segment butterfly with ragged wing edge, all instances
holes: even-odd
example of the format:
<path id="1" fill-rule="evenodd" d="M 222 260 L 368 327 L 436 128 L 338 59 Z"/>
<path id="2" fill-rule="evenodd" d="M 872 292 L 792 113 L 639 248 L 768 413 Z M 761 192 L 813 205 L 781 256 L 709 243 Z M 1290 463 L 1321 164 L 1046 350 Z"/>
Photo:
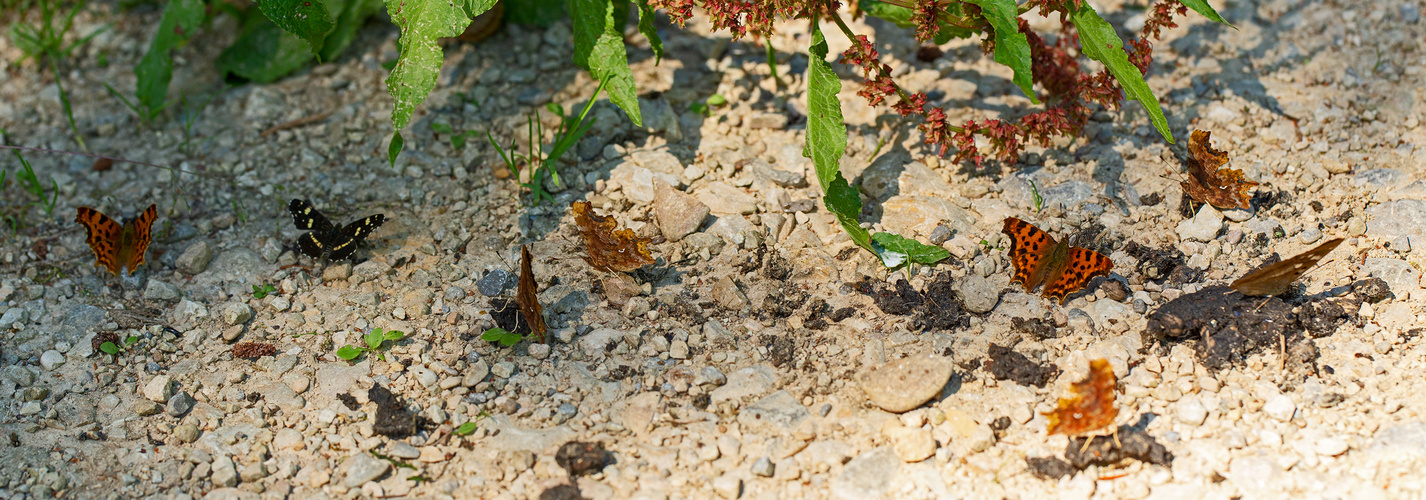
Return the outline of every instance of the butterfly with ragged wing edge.
<path id="1" fill-rule="evenodd" d="M 1251 209 L 1249 190 L 1260 183 L 1245 180 L 1243 170 L 1221 168 L 1229 162 L 1228 153 L 1213 148 L 1210 143 L 1211 132 L 1195 129 L 1191 134 L 1188 144 L 1187 170 L 1189 174 L 1188 179 L 1180 182 L 1181 187 L 1190 198 L 1199 203 L 1207 203 L 1219 209 Z"/>
<path id="2" fill-rule="evenodd" d="M 157 213 L 155 204 L 151 204 L 138 218 L 127 220 L 122 226 L 112 218 L 90 207 L 84 206 L 78 207 L 75 221 L 83 225 L 87 233 L 86 242 L 96 256 L 96 267 L 108 268 L 115 276 L 122 276 L 121 271 L 132 275 L 144 262 L 145 253 L 152 239 L 151 230 Z"/>
<path id="3" fill-rule="evenodd" d="M 310 200 L 292 199 L 288 207 L 297 228 L 308 231 L 298 238 L 299 249 L 305 254 L 314 258 L 320 258 L 325 254 L 332 260 L 340 260 L 348 258 L 356 251 L 357 244 L 383 224 L 385 220 L 384 214 L 376 214 L 347 225 L 335 224 L 315 209 Z"/>
<path id="4" fill-rule="evenodd" d="M 1112 269 L 1114 263 L 1102 254 L 1084 248 L 1071 246 L 1065 241 L 1057 241 L 1046 232 L 1029 223 L 1014 217 L 1005 218 L 1002 232 L 1011 238 L 1009 257 L 1016 271 L 1011 283 L 1021 283 L 1028 293 L 1043 285 L 1042 293 L 1045 297 L 1059 300 L 1063 305 L 1068 295 L 1083 289 L 1094 277 L 1108 275 Z"/>
<path id="5" fill-rule="evenodd" d="M 1341 238 L 1337 238 L 1326 242 L 1308 251 L 1288 259 L 1264 266 L 1236 280 L 1228 286 L 1248 296 L 1275 296 L 1286 293 L 1292 283 L 1315 265 L 1345 240 Z"/>

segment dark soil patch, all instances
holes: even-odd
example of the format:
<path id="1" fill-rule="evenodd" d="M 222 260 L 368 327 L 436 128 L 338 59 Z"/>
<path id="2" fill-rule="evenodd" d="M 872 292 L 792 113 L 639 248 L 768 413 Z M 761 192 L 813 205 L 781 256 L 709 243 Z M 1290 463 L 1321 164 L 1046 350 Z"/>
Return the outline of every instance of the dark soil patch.
<path id="1" fill-rule="evenodd" d="M 351 395 L 347 393 L 341 393 L 336 396 L 339 401 L 350 410 L 355 411 L 360 410 L 360 405 L 356 399 Z"/>
<path id="2" fill-rule="evenodd" d="M 1268 350 L 1283 351 L 1287 354 L 1285 367 L 1291 375 L 1288 379 L 1300 381 L 1315 371 L 1318 354 L 1315 345 L 1304 335 L 1310 328 L 1323 332 L 1343 317 L 1337 315 L 1339 311 L 1352 311 L 1341 304 L 1309 303 L 1299 310 L 1304 314 L 1294 314 L 1292 306 L 1278 298 L 1247 297 L 1225 286 L 1214 286 L 1172 300 L 1149 314 L 1148 324 L 1143 334 L 1145 345 L 1166 349 L 1166 343 L 1172 341 L 1192 342 L 1199 361 L 1208 369 L 1218 370 L 1241 363 L 1250 355 Z"/>
<path id="3" fill-rule="evenodd" d="M 490 313 L 497 326 L 509 332 L 527 336 L 532 333 L 531 329 L 521 313 L 515 301 L 504 297 L 497 297 L 490 300 Z"/>
<path id="4" fill-rule="evenodd" d="M 569 484 L 559 484 L 543 491 L 539 496 L 539 500 L 585 500 L 577 486 Z"/>
<path id="5" fill-rule="evenodd" d="M 1166 278 L 1176 269 L 1184 266 L 1185 259 L 1182 253 L 1175 249 L 1168 247 L 1155 249 L 1138 243 L 1134 241 L 1130 241 L 1123 247 L 1123 251 L 1139 262 L 1136 270 L 1144 280 L 1161 280 Z"/>
<path id="6" fill-rule="evenodd" d="M 795 349 L 793 341 L 787 337 L 778 335 L 780 336 L 763 336 L 763 345 L 767 348 L 770 360 L 775 367 L 780 367 L 793 361 L 795 354 Z"/>
<path id="7" fill-rule="evenodd" d="M 402 438 L 415 433 L 419 430 L 434 428 L 434 424 L 408 410 L 404 400 L 377 382 L 368 392 L 368 398 L 377 405 L 377 409 L 373 425 L 373 431 L 378 434 L 395 438 Z"/>
<path id="8" fill-rule="evenodd" d="M 1168 449 L 1145 432 L 1122 424 L 1117 430 L 1117 435 L 1072 438 L 1065 451 L 1063 460 L 1057 457 L 1027 458 L 1027 462 L 1033 474 L 1046 479 L 1056 479 L 1073 474 L 1092 465 L 1105 466 L 1117 463 L 1127 459 L 1133 459 L 1166 467 L 1171 466 L 1173 455 Z"/>
<path id="9" fill-rule="evenodd" d="M 564 444 L 558 450 L 555 458 L 558 465 L 565 469 L 572 477 L 602 470 L 608 462 L 609 455 L 600 442 L 588 442 L 572 441 Z"/>
<path id="10" fill-rule="evenodd" d="M 1029 318 L 1011 317 L 1012 331 L 1022 335 L 1022 337 L 1040 341 L 1058 336 L 1058 330 L 1055 326 L 1052 319 L 1038 318 Z"/>
<path id="11" fill-rule="evenodd" d="M 985 367 L 996 380 L 1010 380 L 1026 386 L 1044 387 L 1059 374 L 1059 369 L 1052 364 L 1042 366 L 1029 358 L 1007 347 L 991 344 L 988 350 L 989 360 L 985 362 Z"/>
<path id="12" fill-rule="evenodd" d="M 853 288 L 860 293 L 870 296 L 881 311 L 888 314 L 913 316 L 912 330 L 949 330 L 969 327 L 969 313 L 965 312 L 962 303 L 953 290 L 952 276 L 947 271 L 936 275 L 926 286 L 924 292 L 917 292 L 910 284 L 903 280 L 899 280 L 893 285 L 882 282 L 874 282 L 868 279 L 854 285 Z"/>

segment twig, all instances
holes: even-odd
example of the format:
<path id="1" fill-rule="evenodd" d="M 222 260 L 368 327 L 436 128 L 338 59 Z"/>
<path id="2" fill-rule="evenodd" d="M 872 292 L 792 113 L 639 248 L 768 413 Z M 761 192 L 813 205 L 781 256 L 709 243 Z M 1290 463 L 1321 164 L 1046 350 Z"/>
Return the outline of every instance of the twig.
<path id="1" fill-rule="evenodd" d="M 335 112 L 335 108 L 322 113 L 301 118 L 276 125 L 260 133 L 260 137 L 266 137 L 279 131 L 303 126 L 323 120 Z"/>

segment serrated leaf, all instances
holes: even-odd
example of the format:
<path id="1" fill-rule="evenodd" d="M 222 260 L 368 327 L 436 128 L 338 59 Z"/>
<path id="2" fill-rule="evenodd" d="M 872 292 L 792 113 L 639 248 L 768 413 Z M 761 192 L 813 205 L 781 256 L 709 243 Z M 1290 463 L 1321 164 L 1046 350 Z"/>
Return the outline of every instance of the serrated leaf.
<path id="1" fill-rule="evenodd" d="M 221 74 L 230 73 L 258 83 L 269 83 L 302 67 L 314 57 L 306 42 L 291 33 L 286 32 L 263 16 L 254 16 L 245 27 L 243 35 L 220 54 L 215 65 Z"/>
<path id="2" fill-rule="evenodd" d="M 381 10 L 383 6 L 382 0 L 327 0 L 328 7 L 334 12 L 338 12 L 334 29 L 327 36 L 320 55 L 322 61 L 333 61 L 351 44 L 360 28 L 364 25 L 369 18 Z"/>
<path id="3" fill-rule="evenodd" d="M 1141 103 L 1144 107 L 1155 127 L 1169 143 L 1174 143 L 1173 138 L 1165 117 L 1156 98 L 1148 86 L 1138 68 L 1129 62 L 1127 53 L 1123 50 L 1123 43 L 1112 26 L 1096 13 L 1087 2 L 1071 13 L 1070 19 L 1079 32 L 1082 51 L 1087 57 L 1103 63 L 1124 89 L 1126 96 Z"/>
<path id="4" fill-rule="evenodd" d="M 826 196 L 833 196 L 830 187 L 833 181 L 839 178 L 839 161 L 845 152 L 847 144 L 847 134 L 837 94 L 841 91 L 841 81 L 826 60 L 828 48 L 825 38 L 817 24 L 812 22 L 812 38 L 809 50 L 810 58 L 808 70 L 808 108 L 809 112 L 804 155 L 813 161 L 818 179 Z M 860 202 L 858 198 L 857 209 L 853 214 L 853 221 L 860 210 Z"/>
<path id="5" fill-rule="evenodd" d="M 489 10 L 497 0 L 386 0 L 387 13 L 400 30 L 398 60 L 386 82 L 388 90 L 394 100 L 392 115 L 393 126 L 398 132 L 407 125 L 416 108 L 434 89 L 443 60 L 443 53 L 437 42 L 439 38 L 455 37 L 463 33 L 473 17 Z M 388 155 L 393 165 L 395 154 L 389 150 Z M 399 154 L 399 149 L 393 141 L 393 149 Z"/>
<path id="6" fill-rule="evenodd" d="M 1034 104 L 1039 103 L 1033 88 L 1031 50 L 1025 35 L 1019 31 L 1017 6 L 1014 0 L 965 0 L 981 7 L 982 14 L 993 28 L 995 41 L 994 60 L 1012 70 L 1014 74 L 1013 81 Z"/>
<path id="7" fill-rule="evenodd" d="M 257 5 L 262 13 L 278 27 L 307 41 L 312 54 L 320 56 L 326 36 L 336 27 L 323 0 L 264 0 Z"/>
<path id="8" fill-rule="evenodd" d="M 163 108 L 168 87 L 172 77 L 173 65 L 170 51 L 188 40 L 201 23 L 204 17 L 205 6 L 203 0 L 171 0 L 164 8 L 163 16 L 148 50 L 135 68 L 135 74 L 137 78 L 136 95 L 143 106 L 152 113 Z"/>
<path id="9" fill-rule="evenodd" d="M 354 359 L 360 355 L 362 351 L 350 345 L 347 345 L 340 348 L 336 353 L 339 358 L 350 361 L 350 360 Z"/>
<path id="10" fill-rule="evenodd" d="M 948 251 L 938 246 L 924 244 L 913 239 L 890 233 L 881 232 L 872 235 L 871 239 L 873 243 L 888 251 L 904 254 L 913 262 L 920 264 L 933 264 L 951 256 Z"/>
<path id="11" fill-rule="evenodd" d="M 393 135 L 388 147 L 388 157 L 390 165 L 394 167 L 395 160 L 403 148 L 404 144 L 404 139 L 398 130 Z"/>
<path id="12" fill-rule="evenodd" d="M 656 66 L 660 62 L 663 54 L 663 48 L 661 40 L 653 23 L 655 19 L 654 9 L 649 5 L 648 0 L 636 0 L 638 5 L 639 21 L 638 28 L 641 33 L 649 40 L 651 48 L 656 58 Z"/>
<path id="13" fill-rule="evenodd" d="M 1181 0 L 1181 3 L 1203 16 L 1213 21 L 1227 25 L 1235 29 L 1237 28 L 1228 22 L 1205 0 Z"/>
<path id="14" fill-rule="evenodd" d="M 912 20 L 915 12 L 908 8 L 874 0 L 862 0 L 857 4 L 860 10 L 868 15 L 889 21 L 901 28 L 915 29 L 918 25 Z M 944 44 L 955 38 L 966 38 L 974 35 L 976 31 L 951 25 L 941 20 L 939 30 L 932 40 L 936 45 Z M 952 2 L 944 6 L 943 13 L 949 16 L 962 16 L 962 11 L 958 2 Z"/>
<path id="15" fill-rule="evenodd" d="M 605 83 L 605 90 L 611 101 L 625 112 L 636 127 L 643 127 L 632 70 L 628 65 L 623 36 L 623 27 L 627 16 L 628 0 L 570 0 L 574 48 L 574 62 L 589 72 L 595 79 Z"/>

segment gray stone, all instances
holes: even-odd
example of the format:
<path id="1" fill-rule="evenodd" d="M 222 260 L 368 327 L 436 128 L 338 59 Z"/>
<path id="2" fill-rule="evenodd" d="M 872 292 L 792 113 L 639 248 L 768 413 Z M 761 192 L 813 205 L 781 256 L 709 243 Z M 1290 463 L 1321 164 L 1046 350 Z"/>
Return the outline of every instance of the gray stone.
<path id="1" fill-rule="evenodd" d="M 693 251 L 707 250 L 711 256 L 719 254 L 726 243 L 723 238 L 716 235 L 704 232 L 706 233 L 693 233 L 684 238 Z"/>
<path id="2" fill-rule="evenodd" d="M 606 350 L 623 338 L 624 332 L 618 330 L 607 328 L 599 328 L 590 332 L 579 339 L 579 343 L 584 353 L 590 356 L 603 356 L 606 352 Z"/>
<path id="3" fill-rule="evenodd" d="M 50 349 L 44 352 L 40 358 L 40 363 L 43 368 L 48 371 L 54 370 L 65 363 L 66 359 L 64 355 L 58 351 Z"/>
<path id="4" fill-rule="evenodd" d="M 717 218 L 707 229 L 705 233 L 714 235 L 728 243 L 746 248 L 755 247 L 761 238 L 762 232 L 745 217 L 737 215 L 728 215 Z M 689 236 L 690 240 L 703 233 L 696 233 Z M 721 246 L 717 249 L 721 251 Z"/>
<path id="5" fill-rule="evenodd" d="M 483 381 L 489 374 L 489 366 L 487 361 L 482 359 L 471 365 L 469 369 L 463 374 L 461 385 L 465 387 L 472 387 Z"/>
<path id="6" fill-rule="evenodd" d="M 721 371 L 714 367 L 706 366 L 699 370 L 694 380 L 694 385 L 698 385 L 711 384 L 715 386 L 721 386 L 727 383 L 727 377 Z"/>
<path id="7" fill-rule="evenodd" d="M 176 323 L 184 325 L 192 325 L 202 318 L 207 318 L 209 313 L 206 307 L 199 303 L 185 299 L 182 299 L 174 309 L 172 313 Z"/>
<path id="8" fill-rule="evenodd" d="M 749 128 L 756 129 L 765 129 L 780 130 L 786 127 L 788 122 L 788 118 L 785 114 L 760 112 L 762 113 L 754 113 L 748 117 L 745 123 Z"/>
<path id="9" fill-rule="evenodd" d="M 236 485 L 238 481 L 238 474 L 236 470 L 231 467 L 225 468 L 214 468 L 209 480 L 216 486 L 221 486 L 230 488 Z"/>
<path id="10" fill-rule="evenodd" d="M 669 356 L 674 359 L 681 360 L 688 359 L 690 354 L 690 350 L 687 342 L 680 340 L 675 340 L 670 343 L 669 352 Z"/>
<path id="11" fill-rule="evenodd" d="M 1210 205 L 1205 204 L 1192 219 L 1183 221 L 1178 224 L 1176 230 L 1181 240 L 1193 240 L 1207 242 L 1215 239 L 1224 226 L 1223 215 Z"/>
<path id="12" fill-rule="evenodd" d="M 176 417 L 181 417 L 187 414 L 197 402 L 186 390 L 171 397 L 167 403 L 167 411 L 169 415 Z"/>
<path id="13" fill-rule="evenodd" d="M 173 435 L 175 439 L 184 444 L 191 443 L 197 440 L 201 433 L 199 428 L 194 424 L 183 424 L 174 428 L 172 435 Z"/>
<path id="14" fill-rule="evenodd" d="M 157 414 L 163 411 L 163 406 L 158 403 L 145 399 L 134 401 L 132 408 L 135 413 L 141 416 L 149 416 Z"/>
<path id="15" fill-rule="evenodd" d="M 1208 410 L 1197 395 L 1188 395 L 1183 397 L 1174 403 L 1176 420 L 1182 423 L 1193 426 L 1199 426 L 1205 421 L 1208 415 Z"/>
<path id="16" fill-rule="evenodd" d="M 200 240 L 188 246 L 179 257 L 175 260 L 175 267 L 181 272 L 188 275 L 196 275 L 206 270 L 213 258 L 214 254 L 212 246 L 205 240 Z"/>
<path id="17" fill-rule="evenodd" d="M 653 172 L 674 175 L 681 175 L 685 168 L 675 155 L 663 149 L 643 149 L 630 152 L 629 159 L 638 166 L 648 169 Z"/>
<path id="18" fill-rule="evenodd" d="M 508 362 L 503 362 L 497 363 L 491 368 L 491 372 L 495 377 L 500 378 L 507 379 L 515 373 L 516 367 L 514 363 L 506 361 Z"/>
<path id="19" fill-rule="evenodd" d="M 150 279 L 144 291 L 143 296 L 146 300 L 155 300 L 167 302 L 177 302 L 181 297 L 179 289 L 175 286 L 164 281 L 156 279 Z"/>
<path id="20" fill-rule="evenodd" d="M 28 322 L 30 316 L 27 309 L 20 307 L 14 307 L 5 311 L 4 315 L 0 315 L 0 328 L 8 328 L 17 323 L 23 324 Z"/>
<path id="21" fill-rule="evenodd" d="M 511 422 L 507 415 L 497 415 L 484 421 L 483 425 L 488 425 L 494 435 L 483 441 L 489 450 L 496 454 L 503 452 L 520 451 L 526 451 L 542 453 L 574 438 L 576 433 L 567 426 L 557 426 L 544 429 L 528 429 L 520 427 Z"/>
<path id="22" fill-rule="evenodd" d="M 518 283 L 517 280 L 513 274 L 502 269 L 494 269 L 481 278 L 477 282 L 477 289 L 483 296 L 492 297 L 500 295 L 507 289 Z"/>
<path id="23" fill-rule="evenodd" d="M 776 387 L 777 379 L 775 370 L 767 365 L 755 365 L 733 372 L 728 378 L 728 383 L 710 392 L 710 401 L 715 404 L 723 402 L 739 402 L 747 398 L 755 397 L 766 393 Z"/>
<path id="24" fill-rule="evenodd" d="M 984 314 L 994 309 L 1000 298 L 1000 287 L 996 286 L 991 280 L 976 273 L 972 273 L 954 282 L 953 289 L 964 305 L 967 311 L 977 314 Z"/>
<path id="25" fill-rule="evenodd" d="M 740 311 L 749 305 L 749 301 L 746 295 L 729 276 L 725 276 L 715 284 L 711 292 L 712 298 L 721 306 L 732 311 Z"/>
<path id="26" fill-rule="evenodd" d="M 164 403 L 174 396 L 176 389 L 176 383 L 172 381 L 169 375 L 164 374 L 156 376 L 150 380 L 144 387 L 143 394 L 148 400 L 158 403 Z"/>
<path id="27" fill-rule="evenodd" d="M 890 490 L 892 480 L 900 467 L 902 462 L 890 448 L 880 447 L 859 455 L 848 462 L 840 475 L 833 479 L 830 484 L 831 497 L 846 500 L 859 500 L 884 497 Z"/>
<path id="28" fill-rule="evenodd" d="M 1384 203 L 1369 208 L 1365 211 L 1368 218 L 1366 234 L 1382 241 L 1390 241 L 1402 236 L 1408 236 L 1419 241 L 1426 241 L 1426 201 L 1414 199 L 1403 199 Z"/>
<path id="29" fill-rule="evenodd" d="M 735 187 L 725 182 L 711 182 L 693 195 L 696 199 L 706 205 L 711 213 L 718 216 L 733 215 L 748 215 L 757 212 L 757 200 L 754 196 L 743 189 Z"/>
<path id="30" fill-rule="evenodd" d="M 240 302 L 231 302 L 224 305 L 221 310 L 221 317 L 225 324 L 232 326 L 245 323 L 253 317 L 253 310 L 248 304 Z"/>
<path id="31" fill-rule="evenodd" d="M 779 390 L 740 410 L 737 416 L 738 421 L 746 432 L 761 433 L 772 433 L 780 430 L 785 431 L 792 431 L 799 424 L 811 416 L 810 411 L 793 396 L 785 390 Z"/>
<path id="32" fill-rule="evenodd" d="M 318 368 L 315 378 L 318 384 L 318 392 L 326 400 L 334 400 L 338 394 L 345 393 L 357 379 L 371 375 L 370 361 L 364 360 L 353 365 L 345 362 L 327 363 Z"/>
<path id="33" fill-rule="evenodd" d="M 1377 431 L 1371 442 L 1365 450 L 1367 456 L 1373 457 L 1381 460 L 1404 461 L 1426 458 L 1426 422 L 1420 421 L 1412 421 L 1398 423 L 1383 427 Z"/>
<path id="34" fill-rule="evenodd" d="M 948 226 L 955 232 L 966 234 L 974 234 L 973 217 L 970 213 L 945 197 L 930 195 L 898 195 L 887 199 L 882 205 L 882 223 L 888 231 L 904 235 L 919 234 L 928 237 L 940 226 Z"/>
<path id="35" fill-rule="evenodd" d="M 1380 278 L 1386 282 L 1392 293 L 1399 297 L 1406 297 L 1409 292 L 1419 287 L 1420 279 L 1420 273 L 1407 260 L 1368 257 L 1358 272 L 1368 277 Z"/>
<path id="36" fill-rule="evenodd" d="M 756 460 L 751 467 L 751 472 L 756 475 L 763 477 L 772 477 L 775 472 L 775 467 L 772 461 L 766 455 Z"/>
<path id="37" fill-rule="evenodd" d="M 399 458 L 408 459 L 414 459 L 420 457 L 420 451 L 410 444 L 404 441 L 395 441 L 388 444 L 387 449 L 387 455 Z"/>
<path id="38" fill-rule="evenodd" d="M 1254 235 L 1259 234 L 1265 234 L 1271 237 L 1278 231 L 1282 229 L 1281 224 L 1274 220 L 1270 219 L 1255 218 L 1244 223 L 1243 228 L 1249 233 Z"/>
<path id="39" fill-rule="evenodd" d="M 677 174 L 657 173 L 647 168 L 636 165 L 631 161 L 621 163 L 613 168 L 610 173 L 609 182 L 616 184 L 627 198 L 639 204 L 648 204 L 653 202 L 655 198 L 653 179 L 658 177 L 668 184 L 676 185 L 681 182 Z"/>
<path id="40" fill-rule="evenodd" d="M 346 280 L 352 276 L 352 266 L 350 262 L 335 262 L 328 265 L 323 269 L 322 276 L 323 281 L 329 282 L 334 281 L 341 281 Z"/>
<path id="41" fill-rule="evenodd" d="M 655 189 L 654 212 L 660 230 L 668 241 L 678 241 L 699 229 L 710 212 L 710 208 L 696 198 L 677 190 L 667 183 L 658 180 L 654 183 Z"/>
<path id="42" fill-rule="evenodd" d="M 549 344 L 541 343 L 533 343 L 528 346 L 527 351 L 531 357 L 537 360 L 544 360 L 551 354 L 551 348 Z"/>
<path id="43" fill-rule="evenodd" d="M 1403 235 L 1390 242 L 1387 246 L 1392 250 L 1399 253 L 1410 253 L 1412 247 L 1411 243 L 1411 239 L 1409 236 Z"/>
<path id="44" fill-rule="evenodd" d="M 245 482 L 253 482 L 261 480 L 269 475 L 264 463 L 260 460 L 243 467 L 239 474 L 240 479 Z"/>
<path id="45" fill-rule="evenodd" d="M 203 496 L 203 500 L 261 500 L 261 495 L 253 492 L 231 487 L 213 489 Z"/>
<path id="46" fill-rule="evenodd" d="M 375 260 L 368 260 L 353 267 L 352 270 L 353 275 L 357 276 L 364 280 L 373 280 L 385 275 L 391 270 L 391 266 L 387 263 Z M 447 236 L 451 239 L 458 239 L 454 236 Z"/>
<path id="47" fill-rule="evenodd" d="M 354 455 L 346 459 L 341 466 L 345 471 L 344 485 L 350 488 L 356 488 L 368 482 L 375 480 L 384 475 L 390 470 L 391 466 L 389 462 L 378 459 L 367 453 L 362 452 Z"/>
<path id="48" fill-rule="evenodd" d="M 1359 170 L 1353 177 L 1353 184 L 1357 186 L 1369 186 L 1373 188 L 1391 188 L 1405 181 L 1409 178 L 1403 171 L 1395 169 L 1385 168 L 1376 168 L 1378 169 Z"/>
<path id="49" fill-rule="evenodd" d="M 1082 181 L 1068 181 L 1056 185 L 1039 189 L 1042 200 L 1042 208 L 1048 208 L 1058 204 L 1067 209 L 1073 208 L 1094 197 L 1094 187 Z"/>
<path id="50" fill-rule="evenodd" d="M 887 362 L 883 364 L 866 368 L 857 377 L 860 385 L 872 402 L 884 410 L 895 413 L 901 413 L 914 409 L 939 394 L 949 380 L 953 366 L 949 359 L 931 354 L 920 354 Z"/>
<path id="51" fill-rule="evenodd" d="M 1418 22 L 1421 16 L 1420 6 L 1410 3 L 1405 3 L 1400 5 L 1401 21 L 1407 24 L 1414 24 Z"/>

